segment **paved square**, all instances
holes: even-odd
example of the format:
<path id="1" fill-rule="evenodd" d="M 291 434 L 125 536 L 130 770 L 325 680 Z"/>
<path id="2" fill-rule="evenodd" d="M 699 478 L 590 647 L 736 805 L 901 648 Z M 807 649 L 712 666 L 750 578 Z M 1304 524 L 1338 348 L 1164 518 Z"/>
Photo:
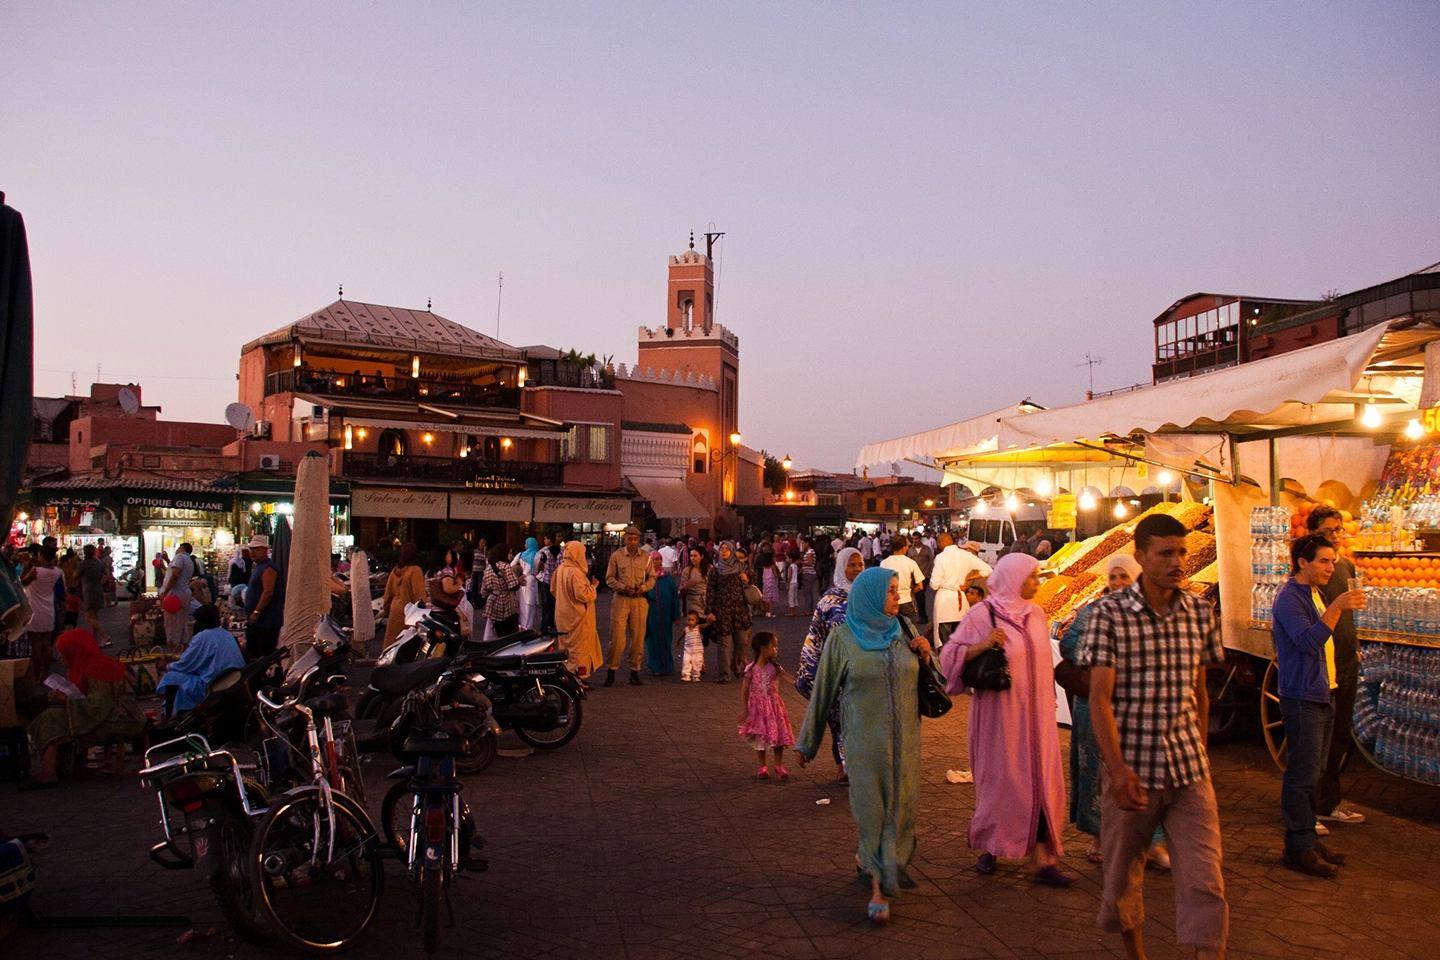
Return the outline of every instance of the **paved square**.
<path id="1" fill-rule="evenodd" d="M 1064 868 L 1082 878 L 1071 890 L 1033 884 L 1021 863 L 1003 862 L 997 876 L 977 877 L 964 839 L 974 787 L 945 782 L 947 769 L 966 769 L 964 698 L 947 718 L 924 722 L 924 771 L 918 849 L 912 872 L 921 886 L 895 899 L 892 923 L 875 929 L 864 918 L 867 893 L 853 882 L 854 828 L 826 746 L 817 762 L 785 783 L 756 781 L 754 755 L 735 735 L 740 686 L 646 678 L 644 686 L 597 687 L 585 703 L 584 726 L 573 744 L 553 753 L 498 759 L 490 770 L 466 781 L 466 795 L 487 845 L 491 872 L 457 882 L 452 891 L 459 926 L 441 930 L 441 955 L 507 958 L 735 957 L 1104 958 L 1124 956 L 1119 940 L 1094 928 L 1100 869 L 1084 860 L 1085 838 L 1067 829 Z M 1337 882 L 1304 877 L 1280 868 L 1279 774 L 1261 745 L 1217 747 L 1212 753 L 1226 849 L 1225 874 L 1232 913 L 1231 958 L 1440 958 L 1437 791 L 1355 764 L 1347 776 L 1351 803 L 1370 817 L 1364 826 L 1335 826 L 1330 842 L 1351 859 Z M 49 830 L 55 840 L 41 855 L 35 907 L 48 916 L 186 915 L 196 927 L 224 926 L 208 890 L 187 873 L 166 873 L 148 861 L 147 848 L 158 839 L 155 802 L 131 773 L 124 781 L 94 780 L 34 794 L 0 784 L 0 820 L 10 831 Z M 184 927 L 20 930 L 0 945 L 4 958 L 276 957 L 293 953 L 215 937 L 177 946 Z M 379 918 L 351 957 L 422 957 L 407 876 L 392 864 Z M 1149 873 L 1147 945 L 1153 958 L 1176 957 L 1170 878 Z M 783 661 L 794 670 L 805 621 L 781 617 L 756 622 L 781 634 Z M 374 814 L 391 759 L 377 756 L 369 766 Z M 798 730 L 804 703 L 791 689 L 786 697 Z M 501 749 L 520 745 L 507 734 Z"/>

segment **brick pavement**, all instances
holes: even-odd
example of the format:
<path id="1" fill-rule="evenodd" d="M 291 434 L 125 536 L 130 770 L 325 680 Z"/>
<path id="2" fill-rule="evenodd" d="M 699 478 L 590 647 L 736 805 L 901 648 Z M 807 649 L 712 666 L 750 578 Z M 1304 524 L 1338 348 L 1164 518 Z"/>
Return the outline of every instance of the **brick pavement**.
<path id="1" fill-rule="evenodd" d="M 893 922 L 878 930 L 863 920 L 866 893 L 853 882 L 854 828 L 827 753 L 788 783 L 754 781 L 753 755 L 734 735 L 740 687 L 682 684 L 673 678 L 595 691 L 585 705 L 584 727 L 574 743 L 555 753 L 499 759 L 488 772 L 468 779 L 466 796 L 489 843 L 490 872 L 454 886 L 459 927 L 441 930 L 444 955 L 507 958 L 733 957 L 1106 958 L 1124 956 L 1118 939 L 1094 928 L 1100 871 L 1083 859 L 1085 839 L 1067 829 L 1065 868 L 1081 879 L 1068 891 L 1039 887 L 1026 878 L 1023 864 L 1006 862 L 995 877 L 977 878 L 964 840 L 974 787 L 946 783 L 945 770 L 965 767 L 965 701 L 949 717 L 924 723 L 924 778 L 917 858 L 911 871 L 921 885 L 894 900 Z M 1353 803 L 1371 818 L 1363 827 L 1335 827 L 1332 845 L 1351 856 L 1339 882 L 1304 878 L 1279 867 L 1278 773 L 1259 744 L 1238 744 L 1213 751 L 1226 851 L 1225 873 L 1232 910 L 1232 958 L 1440 957 L 1440 929 L 1428 900 L 1440 893 L 1438 792 L 1357 765 L 1349 778 Z M 42 854 L 36 908 L 50 915 L 187 915 L 196 926 L 224 926 L 207 890 L 187 875 L 153 867 L 145 853 L 156 837 L 154 801 L 132 776 L 123 781 L 93 780 L 46 793 L 22 793 L 0 784 L 0 817 L 11 831 L 49 830 L 56 839 Z M 5 958 L 132 957 L 269 958 L 288 951 L 216 939 L 176 945 L 182 927 L 157 929 L 21 930 L 0 947 Z M 421 956 L 405 876 L 392 865 L 379 918 L 353 957 Z M 1146 878 L 1151 914 L 1146 933 L 1152 958 L 1175 957 L 1171 880 L 1154 872 Z M 797 658 L 803 621 L 777 618 L 785 663 Z M 372 764 L 371 796 L 379 800 L 387 757 Z M 797 727 L 804 707 L 792 690 L 787 696 Z"/>

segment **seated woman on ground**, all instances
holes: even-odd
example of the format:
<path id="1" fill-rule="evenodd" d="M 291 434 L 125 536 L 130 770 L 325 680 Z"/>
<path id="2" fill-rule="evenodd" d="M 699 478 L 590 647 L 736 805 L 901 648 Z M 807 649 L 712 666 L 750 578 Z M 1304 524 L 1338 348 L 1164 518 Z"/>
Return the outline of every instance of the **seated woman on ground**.
<path id="1" fill-rule="evenodd" d="M 192 709 L 207 695 L 209 682 L 226 670 L 244 668 L 244 657 L 234 636 L 220 626 L 219 609 L 207 603 L 195 611 L 195 633 L 183 655 L 169 667 L 157 686 L 165 699 L 167 716 Z"/>

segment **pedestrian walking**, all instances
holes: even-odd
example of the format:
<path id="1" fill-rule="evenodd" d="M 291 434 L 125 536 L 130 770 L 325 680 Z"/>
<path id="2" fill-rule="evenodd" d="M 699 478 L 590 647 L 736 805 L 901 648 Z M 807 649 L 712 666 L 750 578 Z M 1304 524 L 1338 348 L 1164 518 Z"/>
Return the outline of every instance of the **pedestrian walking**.
<path id="1" fill-rule="evenodd" d="M 913 534 L 907 540 L 908 544 L 906 554 L 919 568 L 924 584 L 913 591 L 913 600 L 917 616 L 913 618 L 918 622 L 928 622 L 931 618 L 926 600 L 932 586 L 931 581 L 935 556 L 934 552 L 920 536 Z"/>
<path id="2" fill-rule="evenodd" d="M 1123 934 L 1128 957 L 1144 959 L 1143 863 L 1157 823 L 1169 841 L 1175 892 L 1177 941 L 1194 948 L 1200 958 L 1223 958 L 1228 936 L 1228 912 L 1221 869 L 1223 853 L 1204 735 L 1208 723 L 1205 666 L 1223 661 L 1224 654 L 1211 605 L 1180 589 L 1188 530 L 1176 518 L 1162 514 L 1143 518 L 1134 530 L 1135 558 L 1143 571 L 1135 584 L 1098 600 L 1077 655 L 1077 665 L 1089 668 L 1091 721 L 1102 756 L 1101 848 L 1104 860 L 1102 898 L 1097 920 L 1102 929 Z"/>
<path id="3" fill-rule="evenodd" d="M 894 571 L 881 569 L 863 571 L 851 585 L 845 622 L 830 633 L 821 656 L 806 717 L 795 748 L 802 767 L 815 757 L 834 701 L 842 692 L 850 805 L 860 835 L 856 861 L 858 878 L 868 881 L 871 893 L 867 916 L 880 924 L 890 919 L 890 898 L 901 889 L 916 886 L 906 870 L 914 854 L 920 778 L 920 717 L 917 690 L 920 664 L 931 657 L 927 640 L 918 636 L 909 642 L 898 615 L 899 598 Z"/>
<path id="4" fill-rule="evenodd" d="M 536 576 L 540 598 L 540 612 L 541 616 L 539 630 L 542 634 L 551 635 L 555 633 L 555 601 L 552 589 L 553 578 L 562 560 L 562 553 L 559 533 L 554 533 L 546 536 L 538 554 Z"/>
<path id="5" fill-rule="evenodd" d="M 891 553 L 880 563 L 881 567 L 895 572 L 901 601 L 900 614 L 913 622 L 917 620 L 917 611 L 914 597 L 923 587 L 925 579 L 918 564 L 907 555 L 908 541 L 904 535 L 896 535 L 891 541 L 890 547 Z"/>
<path id="6" fill-rule="evenodd" d="M 769 779 L 768 752 L 773 750 L 775 770 L 780 780 L 788 779 L 789 775 L 783 764 L 784 749 L 796 743 L 789 715 L 779 691 L 778 681 L 783 677 L 793 683 L 795 678 L 778 663 L 779 641 L 775 634 L 767 631 L 758 631 L 753 636 L 751 644 L 754 659 L 745 669 L 741 690 L 742 710 L 738 720 L 740 737 L 756 751 L 760 765 L 756 778 Z"/>
<path id="7" fill-rule="evenodd" d="M 382 604 L 387 616 L 384 648 L 388 648 L 405 629 L 405 608 L 410 604 L 423 599 L 426 594 L 425 577 L 419 565 L 419 549 L 414 543 L 408 542 L 401 545 L 398 557 L 387 578 Z M 246 603 L 248 608 L 250 604 L 250 594 L 256 589 L 253 577 L 251 585 L 247 590 Z M 251 542 L 252 555 L 255 555 L 255 542 Z M 255 655 L 247 649 L 247 655 L 253 659 Z M 257 555 L 257 570 L 262 566 Z"/>
<path id="8" fill-rule="evenodd" d="M 818 602 L 807 633 L 796 674 L 795 688 L 807 701 L 812 698 L 814 682 L 827 639 L 835 628 L 845 623 L 850 590 L 854 580 L 865 568 L 865 562 L 858 549 L 845 547 L 836 554 L 836 569 L 832 584 Z M 827 725 L 831 734 L 832 754 L 838 769 L 837 782 L 849 783 L 845 767 L 843 725 L 843 691 L 837 691 L 833 704 L 827 716 Z"/>
<path id="9" fill-rule="evenodd" d="M 651 557 L 654 584 L 647 595 L 648 608 L 645 644 L 648 665 L 653 677 L 670 676 L 674 671 L 674 628 L 681 614 L 680 596 L 674 575 L 664 567 L 664 557 L 657 550 Z"/>
<path id="10" fill-rule="evenodd" d="M 733 542 L 727 540 L 720 544 L 717 558 L 708 575 L 705 593 L 706 615 L 711 624 L 718 651 L 718 683 L 725 683 L 731 678 L 740 676 L 745 647 L 749 644 L 752 620 L 748 602 L 745 597 L 745 588 L 749 582 L 748 574 Z"/>
<path id="11" fill-rule="evenodd" d="M 762 615 L 767 618 L 774 618 L 774 606 L 779 603 L 780 598 L 779 589 L 779 572 L 774 554 L 768 549 L 760 552 L 759 560 L 762 585 Z"/>
<path id="12" fill-rule="evenodd" d="M 686 627 L 683 634 L 681 679 L 685 682 L 700 682 L 704 664 L 704 643 L 700 626 L 700 614 L 692 610 L 686 613 Z"/>
<path id="13" fill-rule="evenodd" d="M 802 615 L 810 616 L 819 600 L 819 590 L 816 553 L 805 538 L 800 539 L 800 564 L 799 603 Z"/>
<path id="14" fill-rule="evenodd" d="M 626 527 L 624 534 L 624 547 L 610 555 L 605 578 L 606 585 L 612 590 L 610 636 L 605 686 L 612 687 L 628 644 L 629 684 L 642 685 L 639 673 L 644 652 L 644 641 L 648 618 L 648 602 L 645 596 L 654 585 L 654 575 L 650 556 L 640 549 L 641 533 L 634 525 Z"/>
<path id="15" fill-rule="evenodd" d="M 481 592 L 485 599 L 485 612 L 488 621 L 485 636 L 487 640 L 510 635 L 518 632 L 521 606 L 520 589 L 524 586 L 524 577 L 512 562 L 512 552 L 508 544 L 501 542 L 491 548 L 488 564 L 482 579 Z"/>
<path id="16" fill-rule="evenodd" d="M 1065 809 L 1065 793 L 1056 723 L 1056 696 L 1047 621 L 1041 608 L 1030 601 L 1039 586 L 1038 561 L 1024 553 L 1001 557 L 989 579 L 990 596 L 968 614 L 942 650 L 942 664 L 952 695 L 962 692 L 964 663 L 992 648 L 1004 649 L 1013 681 L 1008 690 L 973 690 L 968 727 L 969 752 L 976 792 L 976 807 L 968 831 L 969 847 L 980 851 L 975 869 L 983 876 L 996 873 L 998 858 L 1032 858 L 1032 877 L 1053 886 L 1069 886 L 1075 879 L 1059 870 L 1055 861 L 1064 853 L 1059 837 Z"/>
<path id="17" fill-rule="evenodd" d="M 537 572 L 540 554 L 538 538 L 528 536 L 523 550 L 516 555 L 512 563 L 521 577 L 521 585 L 517 592 L 519 606 L 518 617 L 518 629 L 523 630 L 533 630 L 538 632 L 541 625 L 541 602 L 540 585 Z"/>
<path id="18" fill-rule="evenodd" d="M 83 559 L 78 568 L 83 615 L 90 631 L 101 647 L 109 646 L 113 642 L 100 627 L 99 612 L 104 606 L 104 590 L 106 570 L 104 563 L 98 558 L 96 544 L 86 544 L 83 548 Z"/>
<path id="19" fill-rule="evenodd" d="M 991 576 L 992 568 L 975 554 L 955 544 L 952 535 L 947 532 L 941 534 L 938 542 L 941 549 L 935 559 L 930 579 L 934 592 L 935 643 L 939 646 L 947 642 L 956 627 L 971 607 L 965 592 L 971 578 Z"/>

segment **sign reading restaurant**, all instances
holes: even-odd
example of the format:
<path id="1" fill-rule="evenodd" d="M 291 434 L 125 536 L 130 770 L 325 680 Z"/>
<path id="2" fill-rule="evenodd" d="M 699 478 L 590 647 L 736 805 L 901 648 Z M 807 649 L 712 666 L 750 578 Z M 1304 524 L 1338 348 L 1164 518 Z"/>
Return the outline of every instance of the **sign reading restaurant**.
<path id="1" fill-rule="evenodd" d="M 494 493 L 451 492 L 449 511 L 452 519 L 522 522 L 530 522 L 534 509 L 534 497 L 529 495 Z"/>
<path id="2" fill-rule="evenodd" d="M 356 517 L 378 517 L 447 519 L 447 494 L 442 491 L 411 490 L 380 488 L 351 487 L 351 516 Z"/>

